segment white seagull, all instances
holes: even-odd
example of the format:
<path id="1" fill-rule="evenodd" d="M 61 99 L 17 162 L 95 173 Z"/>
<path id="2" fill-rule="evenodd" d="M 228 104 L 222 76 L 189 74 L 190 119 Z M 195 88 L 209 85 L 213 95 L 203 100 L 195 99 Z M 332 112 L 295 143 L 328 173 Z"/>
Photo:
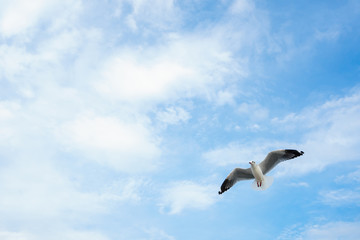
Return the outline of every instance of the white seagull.
<path id="1" fill-rule="evenodd" d="M 277 150 L 270 152 L 262 162 L 258 165 L 253 161 L 249 162 L 251 168 L 244 169 L 240 168 L 235 168 L 227 177 L 222 184 L 219 192 L 217 193 L 221 194 L 230 189 L 237 181 L 244 180 L 255 179 L 252 185 L 254 189 L 260 190 L 264 190 L 271 186 L 273 178 L 265 175 L 267 173 L 277 165 L 278 163 L 298 157 L 304 154 L 304 152 L 296 150 L 288 149 L 283 150 Z"/>

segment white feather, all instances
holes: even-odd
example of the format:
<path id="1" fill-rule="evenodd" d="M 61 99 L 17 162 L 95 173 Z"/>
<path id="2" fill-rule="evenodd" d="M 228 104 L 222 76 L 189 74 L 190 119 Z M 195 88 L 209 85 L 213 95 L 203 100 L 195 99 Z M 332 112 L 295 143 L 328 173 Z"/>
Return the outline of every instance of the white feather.
<path id="1" fill-rule="evenodd" d="M 275 179 L 271 176 L 265 176 L 264 174 L 264 181 L 263 179 L 262 183 L 260 187 L 257 186 L 257 180 L 255 179 L 252 184 L 252 187 L 253 189 L 261 191 L 266 189 L 269 188 L 272 184 L 274 180 Z"/>

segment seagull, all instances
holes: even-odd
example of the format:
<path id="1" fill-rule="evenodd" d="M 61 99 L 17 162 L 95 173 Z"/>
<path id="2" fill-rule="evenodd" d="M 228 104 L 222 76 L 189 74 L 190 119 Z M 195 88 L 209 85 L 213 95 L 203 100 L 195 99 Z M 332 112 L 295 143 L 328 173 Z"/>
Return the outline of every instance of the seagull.
<path id="1" fill-rule="evenodd" d="M 249 163 L 251 167 L 246 169 L 240 168 L 235 168 L 227 177 L 222 184 L 219 192 L 217 193 L 221 194 L 228 190 L 238 181 L 243 180 L 255 179 L 252 185 L 254 189 L 259 190 L 264 190 L 268 188 L 272 184 L 273 178 L 265 175 L 271 170 L 278 164 L 283 161 L 289 160 L 301 156 L 305 152 L 291 149 L 286 149 L 284 150 L 277 150 L 269 152 L 265 159 L 259 164 L 257 164 L 253 161 L 250 161 Z"/>

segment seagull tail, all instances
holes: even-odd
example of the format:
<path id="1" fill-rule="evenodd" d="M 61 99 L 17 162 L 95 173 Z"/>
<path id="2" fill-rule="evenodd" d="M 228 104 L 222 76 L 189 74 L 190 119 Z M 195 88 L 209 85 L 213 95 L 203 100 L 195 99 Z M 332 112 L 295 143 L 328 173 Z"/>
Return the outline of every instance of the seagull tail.
<path id="1" fill-rule="evenodd" d="M 270 187 L 272 185 L 274 178 L 271 176 L 264 176 L 264 180 L 259 188 L 257 185 L 257 181 L 255 180 L 253 181 L 252 186 L 253 189 L 261 191 L 266 189 Z"/>

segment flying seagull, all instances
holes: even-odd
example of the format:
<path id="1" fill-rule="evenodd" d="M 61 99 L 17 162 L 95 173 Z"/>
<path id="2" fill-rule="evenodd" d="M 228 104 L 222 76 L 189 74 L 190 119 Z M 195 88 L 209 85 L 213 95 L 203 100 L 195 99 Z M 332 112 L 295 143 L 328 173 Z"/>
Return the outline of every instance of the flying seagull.
<path id="1" fill-rule="evenodd" d="M 289 160 L 301 156 L 305 152 L 296 150 L 288 149 L 284 150 L 277 150 L 270 152 L 262 162 L 259 165 L 252 161 L 248 163 L 252 166 L 246 169 L 239 168 L 235 168 L 227 177 L 222 184 L 219 192 L 217 193 L 221 194 L 230 189 L 237 181 L 244 180 L 255 179 L 253 183 L 253 188 L 260 190 L 263 190 L 267 188 L 272 184 L 273 178 L 265 175 L 271 170 L 278 164 L 283 161 Z"/>

